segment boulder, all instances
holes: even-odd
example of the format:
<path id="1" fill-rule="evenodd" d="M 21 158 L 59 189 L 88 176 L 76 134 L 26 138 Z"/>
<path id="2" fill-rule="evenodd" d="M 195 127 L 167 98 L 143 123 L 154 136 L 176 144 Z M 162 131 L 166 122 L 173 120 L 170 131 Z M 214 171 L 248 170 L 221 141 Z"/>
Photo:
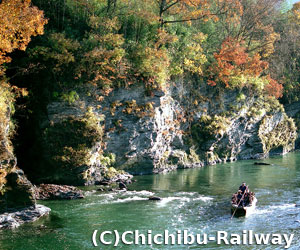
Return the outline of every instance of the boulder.
<path id="1" fill-rule="evenodd" d="M 11 229 L 19 227 L 21 224 L 29 222 L 33 222 L 40 218 L 41 217 L 49 214 L 51 210 L 51 209 L 42 205 L 35 205 L 30 207 L 24 208 L 20 210 L 9 212 L 11 213 L 5 212 L 7 213 L 0 214 L 0 229 Z"/>
<path id="2" fill-rule="evenodd" d="M 152 196 L 148 198 L 150 199 L 148 200 L 157 201 L 161 200 L 161 198 L 156 196 Z"/>
<path id="3" fill-rule="evenodd" d="M 255 162 L 254 165 L 270 165 L 272 164 L 261 162 Z"/>
<path id="4" fill-rule="evenodd" d="M 5 212 L 11 210 L 18 209 L 35 205 L 35 200 L 33 191 L 33 187 L 31 183 L 25 176 L 23 171 L 19 169 L 15 169 L 8 173 L 6 177 L 5 192 L 2 194 L 0 194 L 0 212 Z"/>
<path id="5" fill-rule="evenodd" d="M 83 191 L 75 187 L 71 186 L 64 185 L 46 184 L 42 184 L 36 187 L 35 188 L 35 198 L 38 200 L 67 200 L 80 199 L 84 198 Z"/>

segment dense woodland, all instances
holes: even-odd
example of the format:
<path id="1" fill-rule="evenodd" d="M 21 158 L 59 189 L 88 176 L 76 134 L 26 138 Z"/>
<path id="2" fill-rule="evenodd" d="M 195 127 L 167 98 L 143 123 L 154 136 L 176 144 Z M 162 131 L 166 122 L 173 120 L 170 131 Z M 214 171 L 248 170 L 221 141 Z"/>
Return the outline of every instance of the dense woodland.
<path id="1" fill-rule="evenodd" d="M 298 43 L 299 34 L 300 4 L 296 3 L 289 11 L 281 0 L 252 1 L 228 0 L 215 1 L 199 0 L 190 1 L 180 0 L 137 1 L 133 0 L 88 0 L 28 1 L 7 0 L 2 2 L 0 10 L 3 17 L 1 21 L 1 83 L 5 85 L 9 82 L 14 94 L 28 94 L 28 98 L 38 102 L 47 102 L 52 99 L 59 98 L 71 101 L 77 98 L 76 87 L 86 84 L 93 84 L 102 88 L 104 97 L 117 87 L 125 87 L 139 81 L 144 83 L 149 89 L 162 88 L 170 79 L 190 74 L 195 75 L 216 88 L 248 88 L 262 95 L 280 98 L 284 102 L 298 101 L 299 66 Z"/>
<path id="2" fill-rule="evenodd" d="M 290 7 L 283 1 L 278 0 L 55 0 L 2 0 L 0 6 L 0 81 L 1 85 L 0 108 L 1 120 L 6 114 L 6 105 L 10 102 L 16 111 L 11 130 L 18 133 L 13 137 L 17 155 L 21 155 L 18 162 L 27 161 L 23 149 L 25 144 L 29 148 L 36 132 L 33 125 L 38 114 L 43 112 L 50 101 L 57 100 L 73 103 L 79 98 L 78 91 L 92 85 L 101 89 L 102 95 L 97 97 L 100 101 L 117 88 L 125 88 L 134 84 L 144 84 L 150 96 L 152 90 L 159 89 L 164 90 L 173 80 L 188 77 L 196 77 L 201 82 L 221 91 L 237 89 L 247 89 L 250 95 L 262 96 L 265 100 L 279 99 L 284 104 L 298 101 L 300 97 L 299 85 L 300 77 L 300 2 Z M 246 99 L 243 94 L 240 99 Z"/>

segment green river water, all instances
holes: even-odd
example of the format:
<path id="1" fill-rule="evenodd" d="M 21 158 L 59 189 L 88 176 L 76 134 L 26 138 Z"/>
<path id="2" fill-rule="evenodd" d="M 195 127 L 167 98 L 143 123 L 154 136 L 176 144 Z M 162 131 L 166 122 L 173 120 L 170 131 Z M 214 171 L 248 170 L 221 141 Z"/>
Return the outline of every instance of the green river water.
<path id="1" fill-rule="evenodd" d="M 280 233 L 295 234 L 292 244 L 289 249 L 300 249 L 300 207 L 296 207 L 295 204 L 300 204 L 300 153 L 291 153 L 282 157 L 271 158 L 264 161 L 273 164 L 269 166 L 263 166 L 253 165 L 254 161 L 241 161 L 196 169 L 180 170 L 165 174 L 142 176 L 136 177 L 137 182 L 130 186 L 127 192 L 102 193 L 89 190 L 86 198 L 82 200 L 64 201 L 49 201 L 41 203 L 52 209 L 51 215 L 36 222 L 24 225 L 17 229 L 0 232 L 0 250 L 18 249 L 22 250 L 37 249 L 115 249 L 111 246 L 103 246 L 93 247 L 92 238 L 93 231 L 116 230 L 123 232 L 129 230 L 138 230 L 144 233 L 152 229 L 152 234 L 161 233 L 166 229 L 171 233 L 177 230 L 187 230 L 194 233 L 206 233 L 210 235 L 215 235 L 217 230 L 221 230 L 230 233 L 242 233 L 242 230 L 252 230 L 256 233 Z M 256 211 L 247 218 L 238 218 L 230 219 L 230 198 L 242 181 L 246 182 L 255 193 L 258 200 Z M 239 246 L 218 245 L 214 241 L 204 246 L 195 244 L 191 246 L 178 245 L 158 246 L 129 246 L 121 245 L 116 249 L 284 249 L 283 246 L 274 245 L 262 246 L 251 245 Z M 154 194 L 163 198 L 161 201 L 148 201 L 147 197 Z"/>

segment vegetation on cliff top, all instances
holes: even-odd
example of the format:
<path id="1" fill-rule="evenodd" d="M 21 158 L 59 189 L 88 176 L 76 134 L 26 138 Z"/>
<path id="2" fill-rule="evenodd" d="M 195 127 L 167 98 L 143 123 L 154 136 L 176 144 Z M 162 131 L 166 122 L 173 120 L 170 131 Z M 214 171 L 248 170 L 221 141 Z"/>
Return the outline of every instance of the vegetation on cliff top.
<path id="1" fill-rule="evenodd" d="M 195 75 L 210 85 L 222 88 L 239 88 L 246 87 L 261 94 L 282 97 L 284 76 L 278 74 L 274 62 L 274 52 L 278 46 L 281 33 L 279 29 L 281 22 L 276 19 L 289 21 L 293 15 L 298 18 L 294 9 L 286 14 L 279 13 L 281 0 L 270 0 L 256 1 L 243 0 L 209 1 L 203 0 L 187 1 L 183 0 L 177 1 L 168 0 L 152 1 L 123 0 L 65 1 L 47 1 L 33 0 L 34 4 L 44 11 L 49 23 L 46 27 L 45 35 L 35 39 L 24 55 L 16 55 L 15 68 L 9 72 L 16 75 L 16 84 L 23 82 L 35 97 L 37 92 L 42 93 L 40 100 L 46 102 L 60 94 L 62 98 L 71 91 L 76 91 L 76 86 L 91 84 L 99 87 L 102 91 L 103 96 L 107 95 L 116 87 L 125 87 L 139 80 L 149 88 L 164 88 L 167 81 L 173 78 L 189 74 Z M 37 82 L 44 78 L 43 84 Z"/>

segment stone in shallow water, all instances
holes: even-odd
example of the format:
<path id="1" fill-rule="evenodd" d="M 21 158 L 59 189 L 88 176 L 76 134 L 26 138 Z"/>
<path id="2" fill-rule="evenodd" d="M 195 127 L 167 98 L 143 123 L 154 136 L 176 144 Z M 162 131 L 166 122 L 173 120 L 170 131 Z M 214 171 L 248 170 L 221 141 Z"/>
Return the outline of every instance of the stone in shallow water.
<path id="1" fill-rule="evenodd" d="M 41 217 L 49 214 L 51 210 L 51 209 L 45 206 L 41 205 L 35 205 L 24 209 L 9 213 L 0 214 L 0 229 L 11 229 L 19 227 L 22 224 L 28 222 L 33 222 L 40 218 Z"/>
<path id="2" fill-rule="evenodd" d="M 261 162 L 255 162 L 254 165 L 270 165 L 272 164 Z"/>
<path id="3" fill-rule="evenodd" d="M 161 200 L 161 198 L 156 196 L 153 196 L 149 197 L 149 200 Z"/>

